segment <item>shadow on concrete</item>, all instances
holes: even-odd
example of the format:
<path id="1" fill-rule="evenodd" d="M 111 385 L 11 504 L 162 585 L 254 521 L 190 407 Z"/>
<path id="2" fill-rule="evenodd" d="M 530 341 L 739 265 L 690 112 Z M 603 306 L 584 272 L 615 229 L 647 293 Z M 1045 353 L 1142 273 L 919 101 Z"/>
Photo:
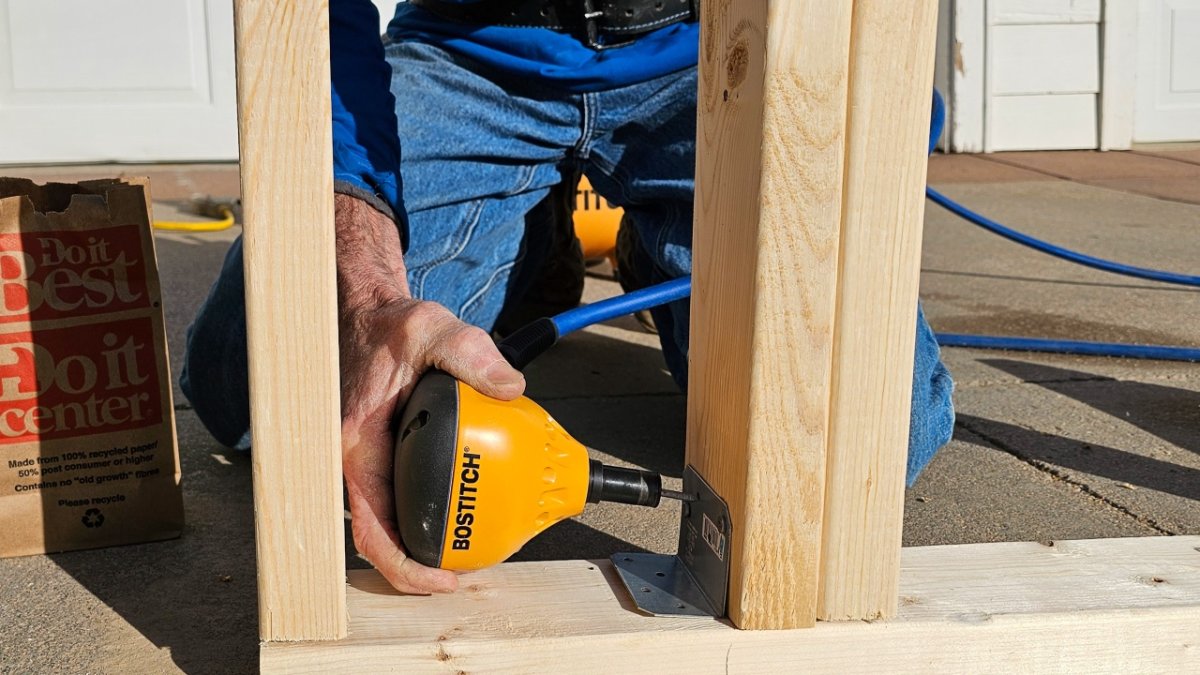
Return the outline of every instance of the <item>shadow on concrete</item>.
<path id="1" fill-rule="evenodd" d="M 678 389 L 667 370 L 657 337 L 647 335 L 639 328 L 625 327 L 632 332 L 636 330 L 647 344 L 618 339 L 596 332 L 582 331 L 565 336 L 560 342 L 525 368 L 527 387 L 526 395 L 540 401 L 549 399 L 595 397 L 649 393 L 678 393 Z M 613 322 L 625 323 L 627 316 Z"/>
<path id="2" fill-rule="evenodd" d="M 684 459 L 686 424 L 686 398 L 681 394 L 666 394 L 569 401 L 547 401 L 544 406 L 580 443 L 609 457 L 596 456 L 592 458 L 607 462 L 614 458 L 671 477 L 681 477 Z"/>
<path id="3" fill-rule="evenodd" d="M 991 450 L 999 449 L 1027 462 L 1057 466 L 1194 500 L 1200 500 L 1200 471 L 1187 467 L 1147 457 L 1128 451 L 1026 428 L 1007 423 L 969 415 L 958 414 L 956 422 L 958 429 L 972 432 L 968 434 L 956 433 L 955 439 Z"/>
<path id="4" fill-rule="evenodd" d="M 1106 341 L 1121 343 L 1160 345 L 1170 345 L 1190 342 L 1190 336 L 1185 337 L 1167 330 L 1155 330 L 1146 325 L 1129 325 L 1129 321 L 1114 318 L 1109 322 L 1074 316 L 1048 305 L 1035 309 L 1014 307 L 984 302 L 971 302 L 963 307 L 970 313 L 941 317 L 934 322 L 938 332 L 957 332 L 986 335 L 1031 336 L 1056 339 Z M 955 296 L 928 291 L 923 297 L 932 300 L 953 300 Z M 1084 372 L 1083 376 L 1090 380 L 1097 377 Z"/>
<path id="5" fill-rule="evenodd" d="M 1200 392 L 1157 384 L 1115 379 L 1085 372 L 1020 361 L 1001 359 L 985 359 L 980 362 L 1082 403 L 1133 425 L 1173 445 L 1200 455 Z"/>
<path id="6" fill-rule="evenodd" d="M 186 673 L 239 673 L 256 671 L 258 651 L 256 579 L 250 456 L 228 450 L 205 437 L 194 420 L 180 425 L 186 523 L 182 538 L 165 542 L 49 556 L 63 570 L 159 649 L 168 649 L 175 664 Z M 131 670 L 137 670 L 137 664 L 127 664 Z"/>
<path id="7" fill-rule="evenodd" d="M 635 465 L 673 477 L 680 477 L 682 468 L 686 419 L 686 399 L 667 372 L 659 347 L 626 341 L 591 332 L 582 332 L 570 336 L 526 369 L 528 386 L 526 394 L 545 408 L 577 440 L 590 448 Z"/>
<path id="8" fill-rule="evenodd" d="M 176 666 L 187 673 L 256 673 L 258 656 L 257 599 L 250 456 L 224 448 L 211 439 L 191 412 L 177 385 L 186 328 L 216 274 L 230 241 L 206 236 L 174 234 L 155 238 L 170 358 L 184 496 L 185 526 L 180 539 L 156 543 L 50 555 L 52 561 L 159 649 L 168 650 Z M 130 672 L 151 666 L 127 663 Z"/>

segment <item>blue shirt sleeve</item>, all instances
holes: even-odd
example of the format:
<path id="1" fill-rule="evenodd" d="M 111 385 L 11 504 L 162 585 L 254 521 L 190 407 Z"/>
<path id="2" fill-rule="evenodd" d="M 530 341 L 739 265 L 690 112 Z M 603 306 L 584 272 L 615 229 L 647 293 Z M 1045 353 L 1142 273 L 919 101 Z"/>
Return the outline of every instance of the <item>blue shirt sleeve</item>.
<path id="1" fill-rule="evenodd" d="M 331 0 L 329 4 L 332 99 L 333 163 L 335 191 L 363 199 L 396 221 L 405 251 L 409 242 L 407 218 L 402 201 L 402 184 L 400 174 L 400 149 L 394 98 L 390 90 L 391 69 L 385 60 L 379 29 L 378 11 L 370 0 Z"/>

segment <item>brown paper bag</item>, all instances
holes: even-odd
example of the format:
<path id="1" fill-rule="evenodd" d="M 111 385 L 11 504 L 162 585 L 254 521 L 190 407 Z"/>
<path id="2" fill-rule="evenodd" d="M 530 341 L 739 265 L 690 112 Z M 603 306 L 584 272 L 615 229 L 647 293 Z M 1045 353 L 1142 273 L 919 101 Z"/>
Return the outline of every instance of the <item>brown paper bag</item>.
<path id="1" fill-rule="evenodd" d="M 88 548 L 172 538 L 181 534 L 183 516 L 180 475 L 160 291 L 150 226 L 148 187 L 144 178 L 39 186 L 27 180 L 0 178 L 0 557 Z"/>

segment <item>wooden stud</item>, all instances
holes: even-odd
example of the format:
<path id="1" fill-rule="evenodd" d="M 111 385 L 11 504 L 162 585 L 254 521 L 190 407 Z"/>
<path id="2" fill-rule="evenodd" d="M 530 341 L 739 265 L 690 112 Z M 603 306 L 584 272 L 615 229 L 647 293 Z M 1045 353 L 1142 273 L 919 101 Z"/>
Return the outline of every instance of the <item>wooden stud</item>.
<path id="1" fill-rule="evenodd" d="M 855 3 L 851 43 L 849 101 L 837 311 L 832 370 L 831 407 L 818 616 L 825 620 L 873 619 L 893 616 L 896 612 L 918 292 L 938 0 L 893 0 Z"/>
<path id="2" fill-rule="evenodd" d="M 339 672 L 604 673 L 621 672 L 754 673 L 1057 673 L 1200 672 L 1200 551 L 1200 536 L 1039 543 L 1001 543 L 904 549 L 902 561 L 902 605 L 897 619 L 874 622 L 822 622 L 810 630 L 742 631 L 714 619 L 646 616 L 635 611 L 609 563 L 580 561 L 512 563 L 467 575 L 458 594 L 429 597 L 399 596 L 374 570 L 350 572 L 350 637 L 339 642 L 267 643 L 261 651 L 262 672 L 319 673 Z"/>
<path id="3" fill-rule="evenodd" d="M 326 12 L 322 0 L 236 0 L 250 347 L 251 363 L 263 672 L 463 670 L 530 672 L 555 664 L 577 672 L 660 669 L 695 672 L 772 671 L 980 672 L 989 670 L 1194 672 L 1200 669 L 1194 628 L 1200 620 L 1200 536 L 909 548 L 901 553 L 899 615 L 891 621 L 823 623 L 810 630 L 740 631 L 715 619 L 648 617 L 636 611 L 608 562 L 515 563 L 464 576 L 460 593 L 433 597 L 398 596 L 376 571 L 356 571 L 351 578 L 349 637 L 335 642 L 285 642 L 343 636 L 347 631 L 340 485 Z M 712 191 L 697 201 L 699 294 L 728 315 L 696 307 L 705 355 L 692 378 L 706 404 L 689 408 L 689 455 L 731 500 L 736 518 L 734 617 L 742 626 L 806 625 L 815 610 L 815 586 L 804 581 L 814 570 L 821 530 L 824 423 L 799 402 L 828 412 L 828 402 L 797 376 L 829 373 L 832 252 L 837 250 L 846 75 L 834 51 L 849 40 L 849 0 L 804 3 L 716 0 L 706 4 L 699 181 Z M 897 199 L 896 213 L 913 214 L 901 191 L 873 193 L 859 163 L 868 138 L 855 137 L 881 104 L 867 90 L 851 96 L 866 112 L 852 114 L 846 199 L 848 224 L 884 209 L 871 194 Z M 888 258 L 903 272 L 912 226 L 887 241 Z M 844 256 L 849 271 L 862 230 L 848 225 Z M 796 284 L 784 256 L 795 256 L 814 271 Z M 773 27 L 804 16 L 788 42 L 764 23 L 769 13 Z M 843 452 L 835 445 L 830 481 L 841 481 Z M 904 172 L 903 141 L 897 138 L 892 162 Z M 784 213 L 801 226 L 795 235 L 781 226 Z M 889 309 L 885 322 L 912 331 Z M 797 57 L 800 44 L 824 57 Z M 858 291 L 843 288 L 842 311 Z M 837 574 L 848 584 L 860 573 L 847 569 Z M 846 383 L 839 345 L 839 382 Z M 830 500 L 830 513 L 849 505 Z M 780 425 L 780 437 L 761 418 Z"/>
<path id="4" fill-rule="evenodd" d="M 323 0 L 235 0 L 235 16 L 247 306 L 259 601 L 260 635 L 263 640 L 334 640 L 346 634 L 344 532 L 342 496 L 333 208 L 330 77 L 327 3 Z"/>
<path id="5" fill-rule="evenodd" d="M 702 14 L 688 418 L 686 459 L 729 504 L 732 522 L 729 616 L 741 628 L 788 628 L 813 625 L 815 618 L 829 401 L 829 384 L 840 217 L 851 0 L 782 1 L 778 0 L 706 0 Z"/>

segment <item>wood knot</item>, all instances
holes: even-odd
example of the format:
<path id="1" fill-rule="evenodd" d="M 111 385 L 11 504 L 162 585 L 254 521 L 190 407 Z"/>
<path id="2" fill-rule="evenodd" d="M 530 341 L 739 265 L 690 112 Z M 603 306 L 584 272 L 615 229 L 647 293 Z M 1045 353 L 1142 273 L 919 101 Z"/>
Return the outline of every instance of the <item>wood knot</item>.
<path id="1" fill-rule="evenodd" d="M 729 89 L 736 89 L 746 78 L 750 59 L 749 48 L 746 40 L 739 40 L 730 47 L 727 57 L 726 68 L 726 78 Z"/>
<path id="2" fill-rule="evenodd" d="M 452 657 L 449 654 L 440 643 L 437 650 L 436 659 L 440 662 L 445 662 L 450 661 Z"/>

